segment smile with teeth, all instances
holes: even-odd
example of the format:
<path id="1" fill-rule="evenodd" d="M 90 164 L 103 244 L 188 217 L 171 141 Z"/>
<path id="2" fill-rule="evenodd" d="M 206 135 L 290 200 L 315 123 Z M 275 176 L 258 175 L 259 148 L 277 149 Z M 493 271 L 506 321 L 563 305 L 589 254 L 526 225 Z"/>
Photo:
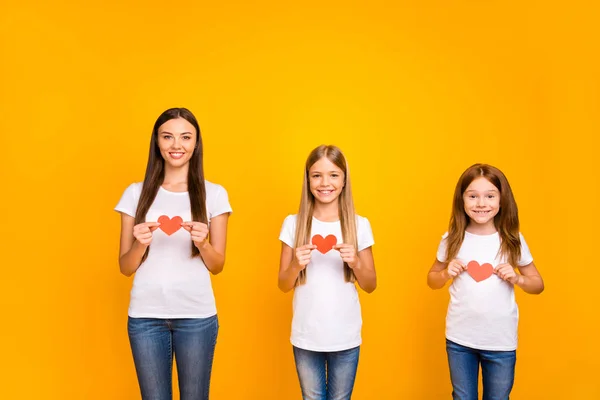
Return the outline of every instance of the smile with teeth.
<path id="1" fill-rule="evenodd" d="M 317 190 L 319 194 L 326 196 L 331 195 L 329 194 L 333 193 L 333 190 L 329 189 L 330 190 Z"/>
<path id="2" fill-rule="evenodd" d="M 175 159 L 180 159 L 185 154 L 182 152 L 169 152 L 170 156 Z"/>

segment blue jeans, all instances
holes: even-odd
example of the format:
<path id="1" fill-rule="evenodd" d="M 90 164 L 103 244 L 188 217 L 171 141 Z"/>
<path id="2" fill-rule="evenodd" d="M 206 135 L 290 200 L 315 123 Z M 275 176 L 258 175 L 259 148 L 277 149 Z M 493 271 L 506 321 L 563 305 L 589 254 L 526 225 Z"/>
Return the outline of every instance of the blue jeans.
<path id="1" fill-rule="evenodd" d="M 172 400 L 172 374 L 173 354 L 176 360 L 181 400 L 204 400 L 208 399 L 213 358 L 219 326 L 217 316 L 206 318 L 178 319 L 128 318 L 128 333 L 141 393 L 143 400 Z"/>
<path id="2" fill-rule="evenodd" d="M 490 351 L 474 349 L 460 345 L 446 339 L 446 346 L 448 357 L 454 400 L 478 400 L 478 392 L 479 365 L 481 363 L 483 384 L 483 400 L 508 400 L 514 381 L 516 358 L 516 351 Z"/>
<path id="3" fill-rule="evenodd" d="M 296 366 L 301 388 L 303 400 L 347 400 L 351 398 L 358 365 L 360 346 L 347 350 L 332 352 L 317 352 L 301 349 L 294 346 L 293 349 Z"/>

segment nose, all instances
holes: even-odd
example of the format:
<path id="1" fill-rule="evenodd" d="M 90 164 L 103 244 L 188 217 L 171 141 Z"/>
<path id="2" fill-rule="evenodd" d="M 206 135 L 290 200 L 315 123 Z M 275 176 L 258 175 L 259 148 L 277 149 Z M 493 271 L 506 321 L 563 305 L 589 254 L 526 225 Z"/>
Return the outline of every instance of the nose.
<path id="1" fill-rule="evenodd" d="M 180 149 L 181 147 L 181 139 L 179 138 L 175 138 L 173 142 L 173 146 L 171 146 L 175 149 Z"/>
<path id="2" fill-rule="evenodd" d="M 477 206 L 481 207 L 485 206 L 485 198 L 483 197 L 478 197 L 477 202 Z"/>
<path id="3" fill-rule="evenodd" d="M 328 176 L 324 176 L 322 180 L 322 185 L 324 186 L 328 186 L 330 178 Z"/>

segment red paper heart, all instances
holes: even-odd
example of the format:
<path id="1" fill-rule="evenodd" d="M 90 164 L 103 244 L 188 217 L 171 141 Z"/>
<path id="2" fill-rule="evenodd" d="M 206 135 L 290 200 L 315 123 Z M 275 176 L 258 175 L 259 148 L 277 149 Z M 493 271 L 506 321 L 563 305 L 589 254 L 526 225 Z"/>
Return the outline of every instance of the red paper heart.
<path id="1" fill-rule="evenodd" d="M 480 282 L 490 277 L 493 273 L 493 267 L 490 263 L 485 263 L 481 265 L 476 261 L 470 261 L 467 265 L 467 272 L 476 282 Z"/>
<path id="2" fill-rule="evenodd" d="M 158 218 L 158 222 L 161 224 L 159 227 L 163 232 L 170 236 L 181 228 L 181 224 L 183 220 L 180 216 L 176 216 L 170 219 L 167 215 L 163 215 Z"/>
<path id="3" fill-rule="evenodd" d="M 324 238 L 320 235 L 313 236 L 311 241 L 313 245 L 316 245 L 318 251 L 324 254 L 331 250 L 337 242 L 337 238 L 333 235 L 329 235 Z"/>

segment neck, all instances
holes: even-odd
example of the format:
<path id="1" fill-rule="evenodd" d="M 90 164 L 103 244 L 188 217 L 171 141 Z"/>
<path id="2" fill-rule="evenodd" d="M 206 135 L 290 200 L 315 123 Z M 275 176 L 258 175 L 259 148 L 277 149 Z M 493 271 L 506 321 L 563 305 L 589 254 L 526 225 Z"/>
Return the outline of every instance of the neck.
<path id="1" fill-rule="evenodd" d="M 472 233 L 478 235 L 487 235 L 492 234 L 497 232 L 497 230 L 492 220 L 487 223 L 483 224 L 478 224 L 472 221 L 470 221 L 466 229 L 467 232 Z"/>
<path id="2" fill-rule="evenodd" d="M 325 222 L 334 222 L 339 220 L 339 209 L 337 201 L 333 201 L 333 202 L 326 204 L 319 203 L 315 203 L 313 211 L 313 216 L 319 220 Z"/>
<path id="3" fill-rule="evenodd" d="M 174 167 L 167 164 L 165 166 L 163 185 L 168 186 L 185 184 L 187 186 L 188 175 L 189 169 L 189 163 L 187 163 L 180 167 Z"/>

